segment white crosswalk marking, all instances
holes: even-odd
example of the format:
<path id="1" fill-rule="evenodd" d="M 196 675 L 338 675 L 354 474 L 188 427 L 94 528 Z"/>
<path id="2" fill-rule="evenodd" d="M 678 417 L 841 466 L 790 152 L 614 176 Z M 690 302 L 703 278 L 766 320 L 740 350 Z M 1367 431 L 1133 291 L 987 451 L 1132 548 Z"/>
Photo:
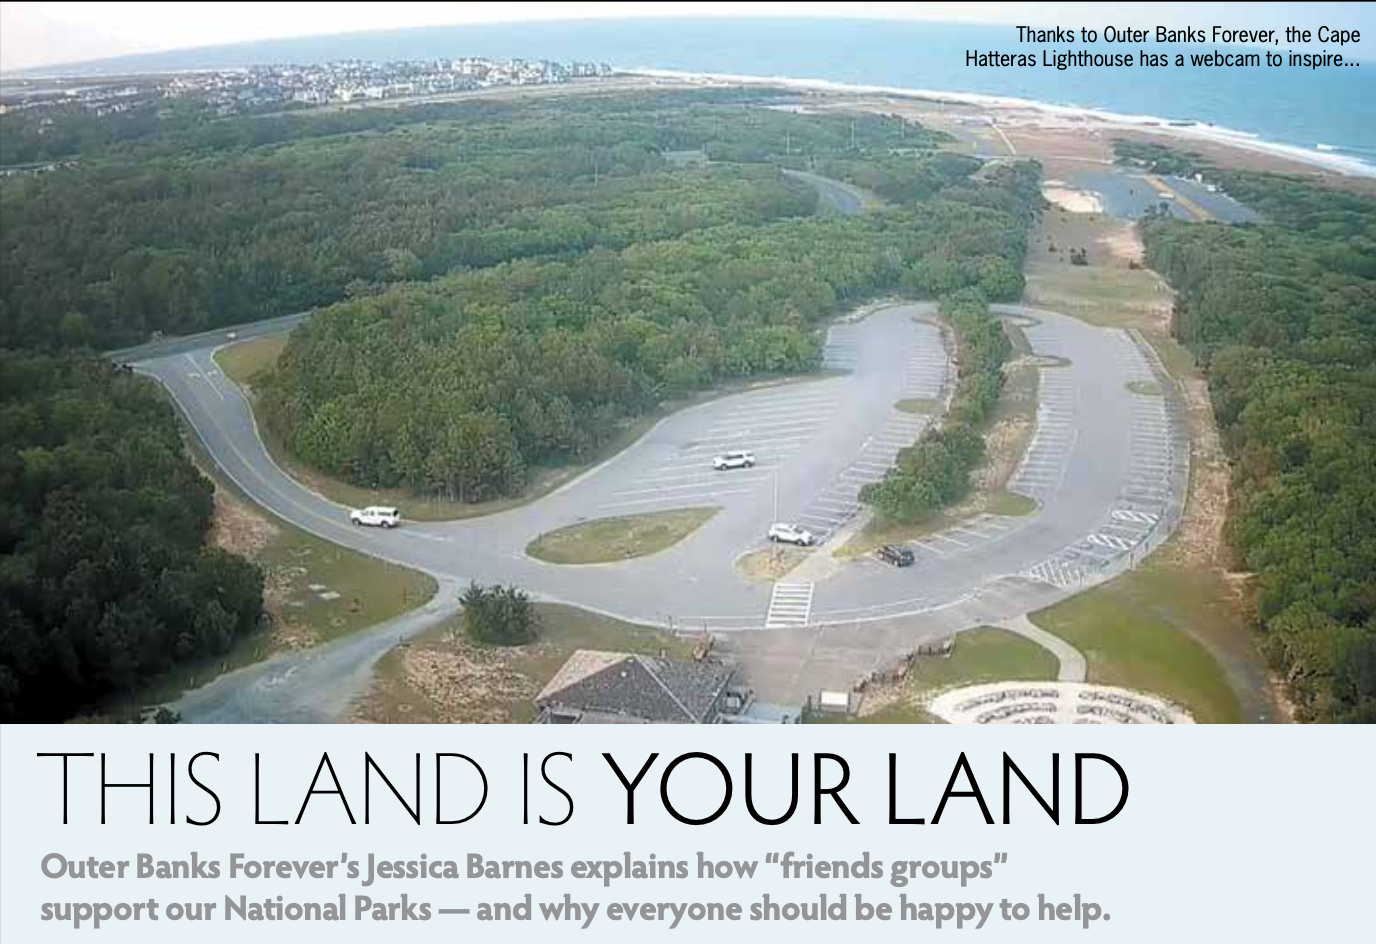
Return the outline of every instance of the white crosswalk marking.
<path id="1" fill-rule="evenodd" d="M 1131 543 L 1121 538 L 1114 535 L 1099 533 L 1089 535 L 1087 539 L 1089 543 L 1101 547 L 1105 547 L 1117 550 L 1127 550 L 1131 548 Z"/>
<path id="2" fill-rule="evenodd" d="M 1084 576 L 1084 571 L 1074 564 L 1055 558 L 1051 558 L 1022 572 L 1021 576 L 1053 585 L 1065 589 L 1074 587 L 1080 584 Z"/>
<path id="3" fill-rule="evenodd" d="M 1117 520 L 1145 524 L 1154 524 L 1157 520 L 1157 516 L 1153 514 L 1127 509 L 1117 509 L 1112 512 L 1112 517 Z"/>
<path id="4" fill-rule="evenodd" d="M 810 583 L 781 583 L 774 584 L 765 628 L 775 629 L 807 626 L 810 618 L 814 585 Z"/>

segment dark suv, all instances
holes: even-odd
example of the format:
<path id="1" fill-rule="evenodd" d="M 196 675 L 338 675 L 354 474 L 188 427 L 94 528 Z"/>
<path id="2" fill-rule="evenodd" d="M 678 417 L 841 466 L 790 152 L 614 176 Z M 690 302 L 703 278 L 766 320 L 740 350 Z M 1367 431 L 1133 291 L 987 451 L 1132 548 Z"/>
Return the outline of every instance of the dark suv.
<path id="1" fill-rule="evenodd" d="M 886 545 L 879 548 L 877 552 L 878 558 L 896 567 L 902 567 L 911 566 L 915 561 L 915 554 L 909 547 Z"/>

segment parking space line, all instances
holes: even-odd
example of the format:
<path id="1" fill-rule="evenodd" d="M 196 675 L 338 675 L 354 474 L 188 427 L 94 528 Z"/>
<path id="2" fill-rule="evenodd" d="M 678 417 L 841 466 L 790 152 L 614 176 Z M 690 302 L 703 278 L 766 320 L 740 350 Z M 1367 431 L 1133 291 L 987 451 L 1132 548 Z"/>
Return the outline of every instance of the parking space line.
<path id="1" fill-rule="evenodd" d="M 852 511 L 860 507 L 856 502 L 819 496 L 814 501 L 816 504 L 829 507 L 838 506 L 843 510 Z"/>
<path id="2" fill-rule="evenodd" d="M 678 456 L 683 459 L 710 457 L 735 449 L 749 447 L 754 451 L 769 451 L 776 455 L 782 450 L 789 450 L 788 455 L 809 441 L 810 437 L 791 436 L 786 438 L 768 439 L 757 439 L 744 436 L 729 440 L 718 440 L 693 446 L 679 452 Z"/>
<path id="3" fill-rule="evenodd" d="M 748 421 L 709 428 L 704 434 L 708 438 L 725 434 L 730 435 L 760 434 L 767 435 L 778 435 L 784 430 L 813 430 L 825 424 L 815 419 L 787 419 L 764 421 Z"/>
<path id="4" fill-rule="evenodd" d="M 670 502 L 684 503 L 691 500 L 708 499 L 714 499 L 749 493 L 750 489 L 743 490 L 725 490 L 706 493 L 700 495 L 668 496 L 632 500 L 616 501 L 602 503 L 599 507 L 603 508 L 624 507 L 653 504 L 662 504 Z"/>
<path id="5" fill-rule="evenodd" d="M 678 485 L 669 485 L 657 487 L 624 489 L 615 492 L 614 497 L 623 497 L 647 494 L 661 494 L 684 491 L 714 491 L 724 486 L 730 487 L 756 485 L 768 480 L 769 477 L 746 479 L 740 476 L 732 476 L 732 481 L 728 483 L 697 483 Z"/>

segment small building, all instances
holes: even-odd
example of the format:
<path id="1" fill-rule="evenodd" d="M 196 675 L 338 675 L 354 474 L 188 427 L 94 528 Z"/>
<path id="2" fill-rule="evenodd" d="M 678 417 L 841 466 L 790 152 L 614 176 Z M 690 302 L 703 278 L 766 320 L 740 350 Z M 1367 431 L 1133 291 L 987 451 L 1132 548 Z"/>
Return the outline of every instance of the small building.
<path id="1" fill-rule="evenodd" d="M 538 724 L 714 724 L 742 714 L 750 704 L 751 694 L 735 683 L 735 667 L 715 660 L 684 661 L 616 652 L 578 650 L 570 657 L 535 699 L 539 711 Z"/>

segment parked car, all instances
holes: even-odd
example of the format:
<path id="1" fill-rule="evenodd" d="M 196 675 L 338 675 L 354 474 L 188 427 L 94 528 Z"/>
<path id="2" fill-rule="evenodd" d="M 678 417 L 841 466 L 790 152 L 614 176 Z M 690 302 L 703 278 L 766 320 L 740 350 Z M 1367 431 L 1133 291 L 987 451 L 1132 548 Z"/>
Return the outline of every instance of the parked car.
<path id="1" fill-rule="evenodd" d="M 910 548 L 902 546 L 886 545 L 880 547 L 876 552 L 876 556 L 881 560 L 896 567 L 907 567 L 915 563 L 915 554 Z"/>
<path id="2" fill-rule="evenodd" d="M 776 523 L 768 530 L 768 537 L 771 542 L 780 543 L 787 543 L 802 547 L 812 546 L 816 540 L 815 536 L 808 530 L 800 526 L 788 523 Z"/>
<path id="3" fill-rule="evenodd" d="M 395 528 L 400 522 L 399 512 L 397 508 L 381 506 L 371 506 L 360 509 L 351 510 L 350 519 L 352 524 L 359 526 L 381 527 L 385 529 Z"/>
<path id="4" fill-rule="evenodd" d="M 228 331 L 225 338 L 229 341 L 236 341 L 238 337 L 237 332 L 233 331 Z"/>
<path id="5" fill-rule="evenodd" d="M 713 468 L 719 471 L 743 468 L 752 468 L 756 462 L 753 452 L 741 450 L 742 451 L 731 451 L 718 455 L 712 460 Z"/>

